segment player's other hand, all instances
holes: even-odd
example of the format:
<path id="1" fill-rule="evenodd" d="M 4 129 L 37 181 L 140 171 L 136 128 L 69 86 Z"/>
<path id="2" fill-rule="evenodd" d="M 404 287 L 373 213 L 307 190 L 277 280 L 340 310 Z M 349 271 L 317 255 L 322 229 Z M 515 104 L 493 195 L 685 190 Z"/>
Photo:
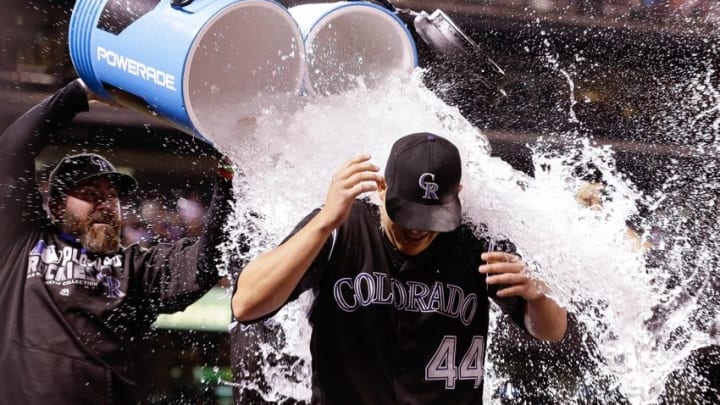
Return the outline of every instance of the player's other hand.
<path id="1" fill-rule="evenodd" d="M 222 155 L 218 161 L 216 171 L 216 175 L 228 181 L 232 181 L 235 174 L 235 166 L 230 158 L 226 155 Z"/>
<path id="2" fill-rule="evenodd" d="M 545 295 L 542 290 L 542 284 L 532 278 L 527 270 L 527 265 L 516 255 L 508 253 L 495 251 L 483 253 L 481 257 L 486 263 L 479 267 L 479 272 L 487 275 L 486 282 L 490 285 L 496 285 L 500 288 L 497 293 L 497 297 L 506 297 L 519 296 L 524 298 L 528 301 L 532 301 L 544 297 Z"/>
<path id="3" fill-rule="evenodd" d="M 370 162 L 370 155 L 366 154 L 360 154 L 348 161 L 333 175 L 325 201 L 324 205 L 321 211 L 318 215 L 325 219 L 327 227 L 334 229 L 340 225 L 347 219 L 354 200 L 360 195 L 366 192 L 376 191 L 378 187 L 377 183 L 382 180 L 382 176 L 379 172 L 379 167 Z"/>
<path id="4" fill-rule="evenodd" d="M 88 102 L 97 101 L 99 101 L 99 99 L 95 94 L 94 92 L 90 90 L 86 83 L 80 78 L 78 78 L 74 80 L 78 83 L 85 93 Z"/>
<path id="5" fill-rule="evenodd" d="M 89 104 L 91 106 L 98 103 L 106 104 L 106 105 L 118 108 L 124 108 L 124 106 L 120 104 L 113 99 L 109 99 L 99 95 L 89 88 L 87 84 L 80 78 L 74 80 L 81 86 L 85 93 Z"/>

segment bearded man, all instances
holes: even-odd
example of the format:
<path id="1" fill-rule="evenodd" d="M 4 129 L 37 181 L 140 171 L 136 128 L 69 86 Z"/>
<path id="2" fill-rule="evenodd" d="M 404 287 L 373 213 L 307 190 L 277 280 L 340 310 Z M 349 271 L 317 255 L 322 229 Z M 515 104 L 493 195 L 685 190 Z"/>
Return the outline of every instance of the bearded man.
<path id="1" fill-rule="evenodd" d="M 122 213 L 120 199 L 138 188 L 134 177 L 119 172 L 102 156 L 87 153 L 65 157 L 56 165 L 49 178 L 49 216 L 43 209 L 42 198 L 35 182 L 35 158 L 62 126 L 72 120 L 77 113 L 87 111 L 89 94 L 81 80 L 75 80 L 16 120 L 0 137 L 0 214 L 3 232 L 0 241 L 0 372 L 0 398 L 12 404 L 75 404 L 136 403 L 140 392 L 133 359 L 138 357 L 137 349 L 159 313 L 170 313 L 182 310 L 207 292 L 219 280 L 215 264 L 220 255 L 217 246 L 224 238 L 223 227 L 230 209 L 232 187 L 227 170 L 218 173 L 204 231 L 199 238 L 155 245 L 148 249 L 133 244 L 126 247 L 121 244 Z"/>

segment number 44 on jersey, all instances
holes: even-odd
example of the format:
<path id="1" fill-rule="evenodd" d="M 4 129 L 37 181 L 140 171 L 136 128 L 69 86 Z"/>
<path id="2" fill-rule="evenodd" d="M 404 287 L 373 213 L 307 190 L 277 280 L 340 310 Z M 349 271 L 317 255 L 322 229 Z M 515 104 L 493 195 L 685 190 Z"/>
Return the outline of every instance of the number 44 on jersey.
<path id="1" fill-rule="evenodd" d="M 473 336 L 473 339 L 467 351 L 461 359 L 459 366 L 456 366 L 456 362 L 457 340 L 456 336 L 451 336 L 445 335 L 438 348 L 428 363 L 425 369 L 425 376 L 426 380 L 445 380 L 445 389 L 454 389 L 457 379 L 464 380 L 473 380 L 475 388 L 479 387 L 483 379 L 484 353 L 484 336 Z"/>

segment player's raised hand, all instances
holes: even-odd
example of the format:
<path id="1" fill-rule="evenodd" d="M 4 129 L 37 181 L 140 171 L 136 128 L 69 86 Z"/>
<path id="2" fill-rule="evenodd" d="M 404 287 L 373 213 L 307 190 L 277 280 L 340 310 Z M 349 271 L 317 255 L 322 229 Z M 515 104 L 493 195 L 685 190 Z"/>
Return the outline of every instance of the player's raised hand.
<path id="1" fill-rule="evenodd" d="M 78 83 L 85 93 L 89 104 L 90 103 L 101 101 L 98 97 L 88 86 L 81 78 L 78 78 L 74 80 Z"/>
<path id="2" fill-rule="evenodd" d="M 377 190 L 377 182 L 382 181 L 382 176 L 379 172 L 379 167 L 369 161 L 371 156 L 367 154 L 360 154 L 348 161 L 333 175 L 325 201 L 324 205 L 319 215 L 323 215 L 333 229 L 342 224 L 347 218 L 354 201 L 360 194 Z"/>
<path id="3" fill-rule="evenodd" d="M 495 251 L 483 253 L 480 257 L 487 263 L 479 267 L 480 273 L 488 274 L 486 280 L 489 285 L 498 285 L 499 289 L 497 293 L 497 297 L 503 297 L 520 296 L 524 298 L 528 301 L 532 301 L 545 296 L 541 288 L 542 284 L 532 278 L 527 270 L 527 265 L 516 255 L 508 253 Z"/>

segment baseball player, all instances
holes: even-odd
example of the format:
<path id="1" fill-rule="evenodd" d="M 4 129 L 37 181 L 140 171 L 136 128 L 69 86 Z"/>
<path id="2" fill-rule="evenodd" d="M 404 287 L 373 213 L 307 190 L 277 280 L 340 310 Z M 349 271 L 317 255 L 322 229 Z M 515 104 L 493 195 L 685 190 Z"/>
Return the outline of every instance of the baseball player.
<path id="1" fill-rule="evenodd" d="M 312 404 L 482 404 L 485 353 L 488 331 L 489 298 L 494 299 L 505 312 L 537 339 L 556 341 L 563 337 L 567 323 L 566 311 L 543 293 L 537 282 L 528 276 L 525 265 L 516 254 L 493 250 L 488 240 L 476 237 L 470 224 L 461 224 L 460 188 L 462 162 L 457 148 L 450 141 L 428 132 L 405 136 L 394 143 L 383 177 L 367 155 L 360 155 L 347 162 L 334 174 L 324 205 L 305 218 L 282 244 L 251 261 L 240 273 L 232 300 L 233 316 L 243 323 L 265 318 L 309 288 L 316 296 L 310 313 L 312 368 Z M 380 201 L 379 206 L 357 198 L 361 193 L 377 191 Z"/>
<path id="2" fill-rule="evenodd" d="M 159 313 L 170 313 L 184 309 L 219 281 L 215 263 L 219 256 L 218 245 L 224 236 L 223 225 L 231 208 L 232 188 L 223 171 L 217 178 L 204 232 L 196 239 L 185 238 L 173 243 L 161 243 L 146 249 L 138 245 L 122 246 L 120 238 L 122 219 L 120 199 L 138 187 L 135 178 L 117 171 L 103 156 L 87 153 L 64 157 L 51 173 L 49 181 L 49 216 L 43 209 L 41 195 L 35 183 L 35 158 L 62 126 L 71 121 L 76 114 L 88 110 L 88 95 L 82 82 L 76 79 L 16 120 L 0 137 L 0 210 L 3 232 L 0 242 L 0 309 L 0 402 L 11 404 L 119 404 L 136 403 L 139 394 L 135 351 Z"/>

